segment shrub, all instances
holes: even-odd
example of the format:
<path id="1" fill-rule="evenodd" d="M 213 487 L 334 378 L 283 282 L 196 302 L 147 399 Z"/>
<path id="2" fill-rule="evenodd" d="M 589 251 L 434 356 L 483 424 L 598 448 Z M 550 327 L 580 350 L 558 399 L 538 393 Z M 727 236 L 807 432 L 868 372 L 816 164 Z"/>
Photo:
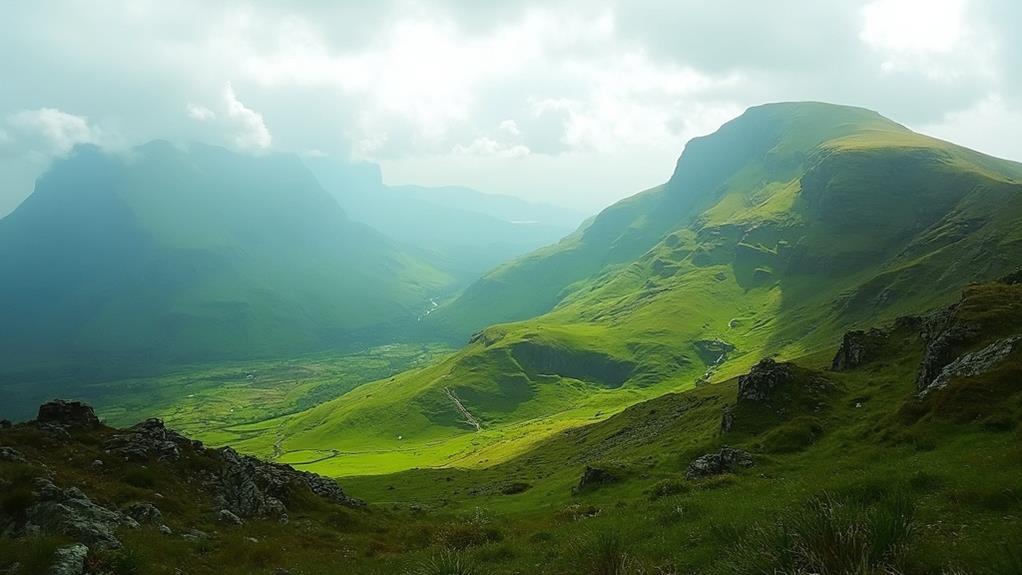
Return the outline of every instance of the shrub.
<path id="1" fill-rule="evenodd" d="M 476 575 L 478 572 L 473 564 L 460 554 L 451 550 L 443 550 L 420 563 L 407 572 L 407 575 Z"/>
<path id="2" fill-rule="evenodd" d="M 619 532 L 614 530 L 602 530 L 594 533 L 577 543 L 575 547 L 576 554 L 579 564 L 583 566 L 583 572 L 589 575 L 624 575 L 632 571 L 632 561 L 626 551 L 626 546 L 623 538 Z"/>
<path id="3" fill-rule="evenodd" d="M 870 507 L 842 501 L 828 494 L 810 500 L 805 507 L 782 517 L 774 524 L 754 526 L 739 539 L 720 566 L 722 573 L 817 573 L 837 575 L 883 575 L 898 571 L 907 544 L 913 533 L 913 505 L 910 499 L 900 494 L 891 494 Z"/>

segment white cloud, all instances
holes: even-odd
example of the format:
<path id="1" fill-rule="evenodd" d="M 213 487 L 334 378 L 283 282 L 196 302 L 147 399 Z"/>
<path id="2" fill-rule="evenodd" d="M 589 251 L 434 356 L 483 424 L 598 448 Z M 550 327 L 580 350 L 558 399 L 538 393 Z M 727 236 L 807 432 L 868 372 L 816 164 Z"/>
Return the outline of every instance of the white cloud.
<path id="1" fill-rule="evenodd" d="M 202 122 L 213 120 L 216 118 L 216 114 L 209 108 L 199 105 L 189 103 L 186 108 L 186 111 L 189 118 Z"/>
<path id="2" fill-rule="evenodd" d="M 234 135 L 234 143 L 238 148 L 250 150 L 264 150 L 270 147 L 272 141 L 272 137 L 264 122 L 262 115 L 247 107 L 238 99 L 231 83 L 229 81 L 224 90 L 224 97 L 227 108 L 227 114 L 238 131 Z"/>
<path id="3" fill-rule="evenodd" d="M 9 117 L 8 124 L 20 133 L 26 144 L 26 148 L 45 153 L 58 154 L 68 153 L 78 143 L 98 143 L 99 133 L 89 125 L 87 118 L 67 113 L 55 108 L 41 108 L 34 110 L 22 110 Z"/>
<path id="4" fill-rule="evenodd" d="M 1022 141 L 1018 136 L 1022 131 L 1022 110 L 1010 108 L 999 94 L 992 94 L 968 108 L 946 114 L 943 120 L 937 123 L 919 127 L 920 131 L 993 155 L 1022 162 Z"/>
<path id="5" fill-rule="evenodd" d="M 466 146 L 462 145 L 458 145 L 453 148 L 452 153 L 459 155 L 484 156 L 489 156 L 505 158 L 518 158 L 526 156 L 530 154 L 529 148 L 519 144 L 508 144 L 483 136 L 476 139 Z"/>
<path id="6" fill-rule="evenodd" d="M 501 122 L 498 128 L 499 131 L 509 136 L 513 137 L 517 137 L 521 135 L 521 131 L 517 124 L 514 120 L 508 119 Z"/>

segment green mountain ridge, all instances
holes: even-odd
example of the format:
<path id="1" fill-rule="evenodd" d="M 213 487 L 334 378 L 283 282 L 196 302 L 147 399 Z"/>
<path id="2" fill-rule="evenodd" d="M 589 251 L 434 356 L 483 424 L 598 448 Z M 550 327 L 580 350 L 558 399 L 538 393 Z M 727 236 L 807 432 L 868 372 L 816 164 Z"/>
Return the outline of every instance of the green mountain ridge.
<path id="1" fill-rule="evenodd" d="M 460 353 L 437 365 L 364 386 L 301 414 L 237 429 L 252 436 L 242 448 L 267 455 L 271 436 L 295 462 L 318 450 L 336 454 L 311 468 L 333 476 L 388 472 L 418 466 L 486 466 L 509 458 L 555 432 L 604 418 L 637 401 L 738 375 L 764 356 L 799 357 L 833 346 L 847 329 L 893 319 L 950 302 L 964 284 L 1001 276 L 1022 263 L 1022 165 L 997 159 L 915 133 L 868 110 L 815 103 L 787 103 L 755 107 L 711 135 L 690 142 L 669 182 L 611 206 L 569 238 L 495 270 L 428 319 L 436 329 L 463 336 L 487 323 L 537 317 L 483 328 Z"/>

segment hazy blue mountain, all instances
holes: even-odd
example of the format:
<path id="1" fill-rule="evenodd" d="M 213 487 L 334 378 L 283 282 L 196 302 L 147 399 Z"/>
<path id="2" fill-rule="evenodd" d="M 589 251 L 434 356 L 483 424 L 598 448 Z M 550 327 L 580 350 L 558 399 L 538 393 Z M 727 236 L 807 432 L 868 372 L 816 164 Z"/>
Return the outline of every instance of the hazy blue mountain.
<path id="1" fill-rule="evenodd" d="M 383 184 L 380 167 L 370 163 L 350 163 L 327 158 L 310 158 L 305 160 L 325 188 L 331 192 L 351 218 L 368 224 L 415 251 L 431 263 L 465 283 L 475 280 L 485 272 L 506 261 L 553 242 L 571 233 L 583 221 L 583 215 L 568 209 L 526 201 L 515 197 L 485 193 L 463 187 L 388 186 Z"/>
<path id="2" fill-rule="evenodd" d="M 200 144 L 183 151 L 165 142 L 152 142 L 123 155 L 110 155 L 92 147 L 80 147 L 40 178 L 33 194 L 14 212 L 0 221 L 0 325 L 0 357 L 9 383 L 41 370 L 51 373 L 61 365 L 74 365 L 78 373 L 98 364 L 104 368 L 283 354 L 383 340 L 418 318 L 432 297 L 446 289 L 452 278 L 404 250 L 371 226 L 350 220 L 297 157 L 288 155 L 247 156 Z"/>

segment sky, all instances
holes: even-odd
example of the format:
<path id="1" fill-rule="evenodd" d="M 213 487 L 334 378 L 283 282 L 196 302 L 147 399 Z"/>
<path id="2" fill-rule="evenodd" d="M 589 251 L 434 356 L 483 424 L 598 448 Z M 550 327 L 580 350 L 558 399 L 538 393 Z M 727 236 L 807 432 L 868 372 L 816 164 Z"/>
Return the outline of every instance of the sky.
<path id="1" fill-rule="evenodd" d="M 287 153 L 379 163 L 389 184 L 461 185 L 594 212 L 619 199 L 666 181 L 687 139 L 709 133 L 750 106 L 772 101 L 815 100 L 868 107 L 912 128 L 1004 158 L 1022 160 L 1022 3 L 1012 0 L 716 0 L 508 0 L 251 1 L 175 0 L 15 1 L 0 3 L 0 216 L 12 211 L 32 190 L 34 180 L 52 162 L 82 142 L 120 151 L 153 139 L 219 144 L 248 154 Z"/>

